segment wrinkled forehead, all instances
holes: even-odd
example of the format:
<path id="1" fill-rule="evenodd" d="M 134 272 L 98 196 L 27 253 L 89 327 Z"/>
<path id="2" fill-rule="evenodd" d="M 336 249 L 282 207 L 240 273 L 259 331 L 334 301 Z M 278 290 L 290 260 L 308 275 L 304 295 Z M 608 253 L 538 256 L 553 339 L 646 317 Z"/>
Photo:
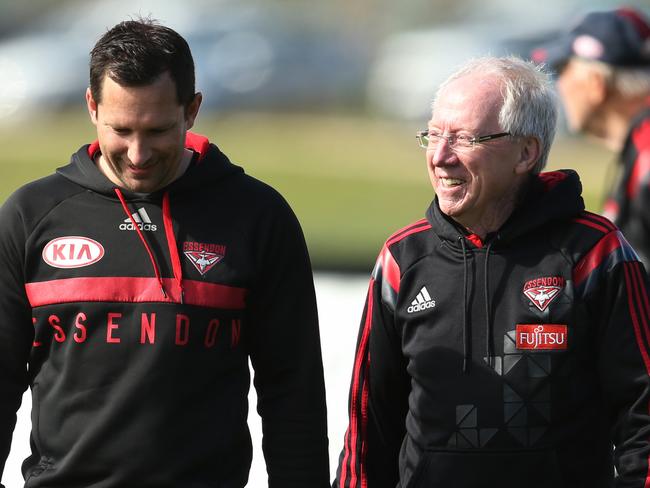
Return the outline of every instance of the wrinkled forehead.
<path id="1" fill-rule="evenodd" d="M 503 104 L 503 99 L 501 83 L 496 78 L 474 75 L 468 75 L 452 81 L 440 90 L 433 106 L 431 123 L 438 126 L 456 126 L 460 128 L 477 130 L 499 129 L 498 121 L 501 108 Z"/>

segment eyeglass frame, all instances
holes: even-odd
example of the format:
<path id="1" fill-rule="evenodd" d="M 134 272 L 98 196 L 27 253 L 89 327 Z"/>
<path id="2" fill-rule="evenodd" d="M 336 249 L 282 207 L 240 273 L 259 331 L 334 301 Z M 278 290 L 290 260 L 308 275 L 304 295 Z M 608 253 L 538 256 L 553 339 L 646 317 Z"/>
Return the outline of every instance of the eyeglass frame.
<path id="1" fill-rule="evenodd" d="M 456 134 L 443 135 L 445 134 L 435 135 L 430 134 L 428 129 L 416 132 L 416 138 L 420 147 L 425 149 L 429 149 L 429 144 L 424 145 L 422 141 L 425 136 L 433 137 L 440 141 L 444 139 L 449 145 L 451 149 L 457 148 L 456 144 L 457 138 Z M 480 136 L 475 136 L 467 140 L 471 144 L 470 149 L 473 149 L 477 145 L 492 140 L 513 135 L 509 132 L 498 133 Z"/>

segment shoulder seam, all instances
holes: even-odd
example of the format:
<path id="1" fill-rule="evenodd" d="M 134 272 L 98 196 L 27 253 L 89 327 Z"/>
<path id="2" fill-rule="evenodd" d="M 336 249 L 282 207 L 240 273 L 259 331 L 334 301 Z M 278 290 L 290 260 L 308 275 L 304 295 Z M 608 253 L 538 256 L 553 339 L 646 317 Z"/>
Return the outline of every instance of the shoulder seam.
<path id="1" fill-rule="evenodd" d="M 56 201 L 50 206 L 37 218 L 33 222 L 33 224 L 26 235 L 27 240 L 31 236 L 32 232 L 39 226 L 41 222 L 47 218 L 56 208 L 66 201 L 79 195 L 85 193 L 86 189 L 81 187 L 79 191 L 70 194 L 66 196 L 60 200 Z"/>
<path id="2" fill-rule="evenodd" d="M 427 222 L 426 218 L 422 218 L 403 227 L 394 232 L 388 237 L 387 241 L 391 240 L 398 236 L 400 234 L 407 231 L 412 228 L 423 224 Z"/>
<path id="3" fill-rule="evenodd" d="M 604 234 L 618 230 L 618 228 L 610 221 L 606 218 L 600 215 L 588 211 L 584 211 L 571 221 L 597 230 Z"/>
<path id="4" fill-rule="evenodd" d="M 386 247 L 389 247 L 407 237 L 412 234 L 421 232 L 427 230 L 431 228 L 431 226 L 426 219 L 422 219 L 401 229 L 390 236 L 386 241 Z"/>

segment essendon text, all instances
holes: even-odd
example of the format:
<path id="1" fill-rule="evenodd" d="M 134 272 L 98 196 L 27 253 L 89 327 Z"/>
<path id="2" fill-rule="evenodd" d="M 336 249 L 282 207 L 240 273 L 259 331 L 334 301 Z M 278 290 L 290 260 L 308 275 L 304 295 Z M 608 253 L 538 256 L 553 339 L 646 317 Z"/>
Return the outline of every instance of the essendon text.
<path id="1" fill-rule="evenodd" d="M 126 342 L 144 345 L 153 345 L 165 342 L 181 347 L 192 344 L 210 349 L 220 344 L 233 348 L 239 344 L 241 331 L 241 320 L 213 318 L 207 319 L 192 319 L 187 315 L 178 313 L 171 321 L 168 316 L 161 317 L 155 312 L 129 316 L 116 312 L 108 312 L 103 317 L 90 320 L 84 312 L 79 312 L 75 316 L 68 318 L 55 314 L 45 314 L 32 320 L 36 329 L 36 337 L 32 347 L 41 347 L 45 342 L 60 343 L 69 343 L 82 345 L 90 341 L 91 334 L 93 343 L 102 342 L 109 344 L 120 344 Z"/>

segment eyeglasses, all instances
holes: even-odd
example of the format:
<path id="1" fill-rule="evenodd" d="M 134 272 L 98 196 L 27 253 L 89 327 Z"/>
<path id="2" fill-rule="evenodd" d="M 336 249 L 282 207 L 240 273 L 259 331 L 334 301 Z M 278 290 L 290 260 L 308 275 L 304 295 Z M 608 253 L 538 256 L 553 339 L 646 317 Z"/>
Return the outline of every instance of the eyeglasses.
<path id="1" fill-rule="evenodd" d="M 416 132 L 416 138 L 420 147 L 430 150 L 434 150 L 445 140 L 452 150 L 456 150 L 471 151 L 479 144 L 496 139 L 511 135 L 511 132 L 505 132 L 481 136 L 471 136 L 460 134 L 444 134 L 437 131 L 424 130 Z"/>

